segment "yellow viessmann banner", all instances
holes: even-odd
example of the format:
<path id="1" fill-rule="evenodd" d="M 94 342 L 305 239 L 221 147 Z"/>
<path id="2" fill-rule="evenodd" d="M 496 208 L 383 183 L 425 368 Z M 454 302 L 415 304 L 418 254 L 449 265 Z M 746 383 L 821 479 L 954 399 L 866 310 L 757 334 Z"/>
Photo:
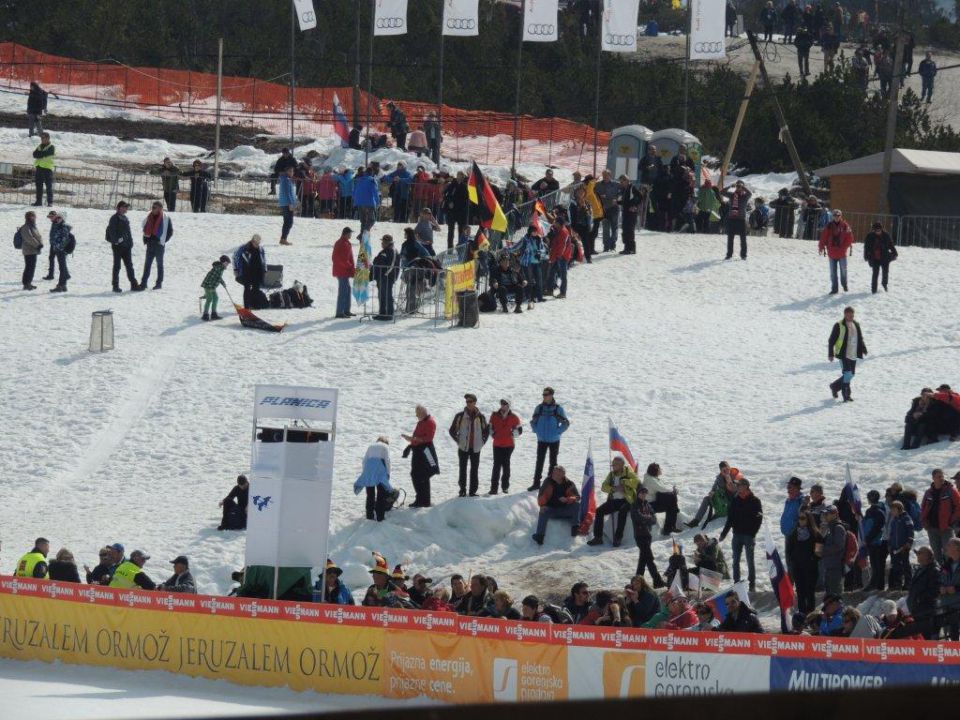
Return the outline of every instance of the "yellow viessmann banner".
<path id="1" fill-rule="evenodd" d="M 469 262 L 453 265 L 449 267 L 446 273 L 445 288 L 445 315 L 447 319 L 452 319 L 456 311 L 455 297 L 456 293 L 475 289 L 476 279 L 476 261 Z"/>
<path id="2" fill-rule="evenodd" d="M 110 607 L 59 600 L 0 594 L 0 656 L 13 659 L 53 661 L 127 669 L 158 670 L 230 681 L 246 685 L 281 686 L 324 693 L 380 695 L 386 671 L 383 652 L 385 631 L 383 627 L 364 627 L 170 612 L 140 608 Z"/>

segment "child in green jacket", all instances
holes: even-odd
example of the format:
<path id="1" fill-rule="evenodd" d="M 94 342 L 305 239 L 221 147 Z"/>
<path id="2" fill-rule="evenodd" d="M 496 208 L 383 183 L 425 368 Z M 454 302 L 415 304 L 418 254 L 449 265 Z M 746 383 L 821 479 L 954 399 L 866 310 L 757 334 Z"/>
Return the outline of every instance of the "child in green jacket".
<path id="1" fill-rule="evenodd" d="M 231 263 L 230 258 L 223 254 L 218 261 L 215 261 L 203 280 L 201 286 L 204 290 L 204 307 L 202 317 L 203 321 L 216 320 L 222 319 L 217 313 L 218 296 L 217 289 L 219 285 L 226 285 L 221 278 L 225 270 Z"/>

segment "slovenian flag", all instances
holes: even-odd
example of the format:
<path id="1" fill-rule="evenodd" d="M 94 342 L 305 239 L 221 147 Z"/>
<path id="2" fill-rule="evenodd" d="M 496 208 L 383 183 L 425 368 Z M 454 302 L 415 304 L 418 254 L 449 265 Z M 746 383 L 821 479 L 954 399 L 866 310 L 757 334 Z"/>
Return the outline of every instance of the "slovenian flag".
<path id="1" fill-rule="evenodd" d="M 846 463 L 845 473 L 846 475 L 846 483 L 840 499 L 850 503 L 851 509 L 857 520 L 858 551 L 857 560 L 857 565 L 861 568 L 866 567 L 868 555 L 868 548 L 863 533 L 862 501 L 859 489 L 857 485 L 853 480 L 849 464 L 850 463 Z"/>
<path id="2" fill-rule="evenodd" d="M 592 455 L 592 451 L 588 449 L 588 453 L 585 465 L 583 480 L 581 490 L 581 497 L 579 509 L 579 535 L 585 535 L 590 534 L 595 517 L 597 505 L 595 491 L 595 470 Z"/>
<path id="3" fill-rule="evenodd" d="M 333 106 L 334 128 L 336 135 L 341 139 L 341 147 L 345 148 L 349 147 L 349 136 L 350 130 L 347 119 L 339 99 L 336 93 L 333 94 Z"/>
<path id="4" fill-rule="evenodd" d="M 625 438 L 619 432 L 616 426 L 613 425 L 612 420 L 608 420 L 609 426 L 609 445 L 611 451 L 620 453 L 633 471 L 636 472 L 638 465 L 633 455 Z"/>
<path id="5" fill-rule="evenodd" d="M 782 633 L 792 632 L 792 611 L 796 604 L 796 598 L 794 588 L 790 577 L 783 564 L 775 544 L 768 524 L 764 522 L 765 532 L 766 555 L 768 563 L 768 571 L 774 593 L 777 599 L 780 610 Z"/>

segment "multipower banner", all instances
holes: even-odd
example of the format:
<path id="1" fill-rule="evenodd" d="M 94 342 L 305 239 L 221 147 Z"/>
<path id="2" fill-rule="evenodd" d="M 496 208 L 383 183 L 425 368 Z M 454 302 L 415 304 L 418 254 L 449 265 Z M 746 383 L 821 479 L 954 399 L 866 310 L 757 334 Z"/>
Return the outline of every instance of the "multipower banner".
<path id="1" fill-rule="evenodd" d="M 692 696 L 776 690 L 816 691 L 899 685 L 935 685 L 960 683 L 960 646 L 954 643 L 896 642 L 833 638 L 662 631 L 526 623 L 423 612 L 133 591 L 6 577 L 0 578 L 0 657 L 52 661 L 127 669 L 160 670 L 260 686 L 285 686 L 298 690 L 405 698 L 424 696 L 451 703 L 661 696 Z"/>

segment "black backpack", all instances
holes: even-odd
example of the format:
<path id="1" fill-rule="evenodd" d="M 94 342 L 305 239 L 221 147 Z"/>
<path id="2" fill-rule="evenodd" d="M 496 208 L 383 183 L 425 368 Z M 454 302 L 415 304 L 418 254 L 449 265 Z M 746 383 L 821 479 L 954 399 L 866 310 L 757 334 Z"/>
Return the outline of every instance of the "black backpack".
<path id="1" fill-rule="evenodd" d="M 14 235 L 13 243 L 14 249 L 21 250 L 23 246 L 23 241 L 19 228 Z"/>
<path id="2" fill-rule="evenodd" d="M 549 617 L 556 624 L 574 624 L 574 620 L 571 614 L 566 608 L 553 604 L 544 604 L 543 609 L 543 613 Z"/>
<path id="3" fill-rule="evenodd" d="M 64 252 L 69 255 L 72 255 L 76 248 L 77 241 L 75 237 L 72 232 L 68 235 L 68 239 L 64 249 Z"/>

